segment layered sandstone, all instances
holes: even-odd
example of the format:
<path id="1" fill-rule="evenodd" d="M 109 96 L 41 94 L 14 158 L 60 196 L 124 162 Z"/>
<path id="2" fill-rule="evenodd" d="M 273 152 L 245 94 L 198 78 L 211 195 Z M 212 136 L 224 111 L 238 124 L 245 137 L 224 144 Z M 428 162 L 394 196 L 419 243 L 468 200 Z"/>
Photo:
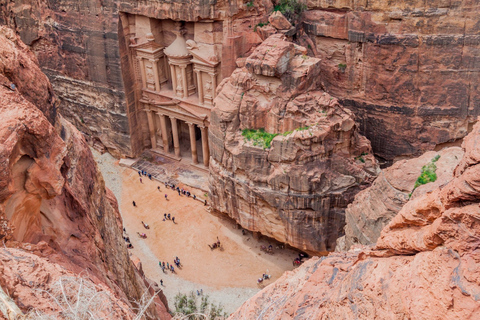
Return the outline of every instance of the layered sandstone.
<path id="1" fill-rule="evenodd" d="M 459 147 L 449 147 L 438 152 L 430 151 L 417 158 L 398 161 L 390 167 L 382 171 L 373 183 L 371 187 L 357 194 L 353 203 L 349 204 L 345 212 L 345 236 L 337 241 L 337 250 L 347 250 L 354 244 L 370 245 L 375 244 L 382 230 L 400 210 L 409 199 L 413 199 L 444 185 L 451 180 L 453 171 L 463 156 L 463 150 Z M 428 164 L 436 157 L 440 157 L 435 161 L 437 180 L 420 186 L 414 189 L 415 183 L 422 171 L 422 167 Z"/>
<path id="2" fill-rule="evenodd" d="M 147 117 L 138 101 L 142 84 L 136 83 L 135 72 L 137 61 L 131 57 L 130 39 L 137 37 L 136 32 L 129 31 L 136 26 L 132 20 L 161 21 L 210 21 L 220 26 L 220 40 L 222 48 L 221 62 L 223 75 L 228 77 L 235 67 L 235 60 L 260 43 L 261 39 L 254 31 L 254 27 L 261 22 L 267 22 L 268 13 L 272 7 L 272 3 L 266 0 L 256 1 L 254 6 L 247 6 L 244 0 L 207 2 L 191 1 L 137 1 L 123 0 L 119 1 L 107 0 L 100 3 L 92 3 L 87 1 L 65 0 L 51 2 L 25 1 L 8 1 L 0 7 L 0 23 L 15 29 L 25 43 L 30 46 L 37 56 L 43 71 L 47 74 L 61 103 L 59 112 L 94 141 L 101 142 L 115 156 L 134 156 L 150 145 Z M 167 30 L 165 37 L 168 38 L 171 30 Z"/>
<path id="3" fill-rule="evenodd" d="M 282 35 L 273 35 L 263 42 L 245 61 L 245 67 L 239 68 L 219 86 L 218 95 L 214 103 L 210 128 L 211 163 L 210 188 L 211 204 L 214 209 L 229 215 L 245 228 L 268 236 L 301 249 L 318 253 L 333 250 L 336 238 L 342 234 L 344 223 L 344 209 L 360 189 L 368 186 L 377 173 L 377 165 L 372 153 L 368 140 L 359 134 L 352 113 L 331 96 L 317 89 L 320 72 L 320 59 L 306 57 L 306 49 L 284 40 Z M 268 133 L 277 134 L 269 146 L 262 141 L 250 141 L 242 135 L 242 130 L 262 128 Z"/>
<path id="4" fill-rule="evenodd" d="M 480 262 L 480 219 L 480 124 L 477 124 L 464 142 L 465 154 L 454 171 L 452 181 L 408 202 L 383 231 L 373 250 L 357 249 L 342 253 L 335 253 L 323 258 L 313 258 L 293 272 L 289 272 L 245 303 L 230 319 L 259 318 L 303 319 L 411 319 L 477 319 L 480 311 L 480 270 L 477 266 Z"/>
<path id="5" fill-rule="evenodd" d="M 0 138 L 0 161 L 2 168 L 0 183 L 0 217 L 8 222 L 0 236 L 9 247 L 20 247 L 32 251 L 40 257 L 47 258 L 72 273 L 78 274 L 86 271 L 93 283 L 106 285 L 115 293 L 116 297 L 128 305 L 134 299 L 138 300 L 147 289 L 146 280 L 142 278 L 130 260 L 122 235 L 121 221 L 115 197 L 106 188 L 102 177 L 97 168 L 89 148 L 81 133 L 56 113 L 56 104 L 50 84 L 38 67 L 33 56 L 11 29 L 0 27 L 0 111 L 1 115 Z M 150 317 L 168 317 L 165 308 L 157 297 L 158 307 L 150 310 Z M 23 301 L 22 311 L 26 311 L 27 302 Z"/>
<path id="6" fill-rule="evenodd" d="M 479 101 L 478 70 L 480 44 L 478 18 L 480 7 L 479 1 L 448 1 L 438 0 L 428 1 L 336 0 L 332 1 L 318 0 L 308 0 L 307 4 L 310 10 L 304 13 L 304 27 L 307 34 L 314 40 L 317 56 L 322 59 L 322 80 L 327 92 L 338 98 L 353 111 L 359 120 L 361 131 L 371 142 L 375 154 L 390 161 L 399 155 L 421 154 L 424 150 L 432 150 L 436 145 L 466 136 L 470 124 L 480 113 Z"/>

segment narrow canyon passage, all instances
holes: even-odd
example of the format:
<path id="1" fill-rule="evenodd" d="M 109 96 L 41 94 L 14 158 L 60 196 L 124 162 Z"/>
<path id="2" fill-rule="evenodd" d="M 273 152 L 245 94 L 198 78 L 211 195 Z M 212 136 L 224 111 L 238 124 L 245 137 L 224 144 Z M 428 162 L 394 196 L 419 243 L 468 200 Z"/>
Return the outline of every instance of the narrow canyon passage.
<path id="1" fill-rule="evenodd" d="M 243 236 L 241 230 L 235 228 L 235 223 L 225 217 L 211 214 L 202 202 L 178 195 L 177 191 L 166 189 L 162 183 L 151 181 L 146 177 L 142 177 L 142 184 L 136 171 L 118 166 L 118 162 L 107 154 L 101 155 L 94 153 L 107 185 L 117 196 L 124 225 L 134 247 L 130 252 L 140 260 L 146 276 L 159 283 L 161 278 L 164 283 L 163 290 L 169 302 L 169 307 L 174 310 L 174 297 L 178 292 L 185 293 L 202 289 L 204 293 L 209 295 L 215 303 L 221 303 L 228 313 L 235 311 L 242 303 L 261 289 L 281 276 L 285 271 L 293 269 L 292 261 L 299 253 L 291 249 L 275 250 L 275 254 L 269 255 L 260 251 L 260 246 L 272 243 L 265 239 L 255 240 L 250 232 Z M 158 265 L 158 261 L 164 261 L 172 264 L 175 256 L 180 257 L 183 267 L 174 274 L 162 272 Z M 261 286 L 257 285 L 257 278 L 267 271 L 273 277 Z M 212 250 L 207 246 L 216 241 L 218 235 L 224 250 Z M 204 198 L 204 192 L 184 186 L 199 198 Z M 176 225 L 170 220 L 163 221 L 163 213 L 169 213 L 175 217 Z M 136 232 L 146 233 L 148 239 L 141 239 Z M 141 220 L 151 226 L 148 230 L 143 227 Z M 135 208 L 132 201 L 137 203 Z M 169 200 L 165 200 L 166 193 Z"/>

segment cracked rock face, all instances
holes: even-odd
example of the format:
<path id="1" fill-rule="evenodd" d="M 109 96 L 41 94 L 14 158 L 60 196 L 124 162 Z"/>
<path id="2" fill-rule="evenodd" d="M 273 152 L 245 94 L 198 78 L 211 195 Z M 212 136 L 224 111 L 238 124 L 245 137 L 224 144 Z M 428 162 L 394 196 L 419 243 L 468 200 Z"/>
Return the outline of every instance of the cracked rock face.
<path id="1" fill-rule="evenodd" d="M 368 186 L 376 175 L 378 168 L 367 139 L 360 135 L 351 112 L 326 93 L 314 89 L 320 72 L 318 59 L 306 57 L 304 49 L 284 40 L 279 34 L 266 39 L 246 60 L 245 68 L 238 69 L 220 85 L 212 115 L 210 130 L 211 151 L 210 174 L 211 205 L 214 209 L 227 214 L 244 227 L 310 252 L 323 253 L 334 249 L 336 238 L 342 234 L 344 223 L 344 209 L 358 191 Z M 242 130 L 264 128 L 266 132 L 278 134 L 267 148 L 262 140 L 249 140 L 242 135 Z"/>
<path id="2" fill-rule="evenodd" d="M 480 124 L 477 124 L 463 142 L 464 156 L 454 170 L 448 183 L 407 202 L 401 210 L 383 230 L 374 249 L 360 248 L 340 253 L 332 253 L 327 257 L 311 259 L 294 271 L 285 273 L 284 276 L 249 300 L 228 319 L 278 318 L 288 319 L 477 319 L 480 311 L 480 236 Z"/>
<path id="3" fill-rule="evenodd" d="M 146 290 L 145 280 L 131 262 L 122 235 L 121 221 L 116 199 L 106 187 L 83 135 L 67 121 L 55 113 L 55 99 L 51 94 L 51 87 L 46 77 L 40 70 L 28 49 L 10 29 L 0 26 L 0 162 L 2 169 L 0 176 L 0 221 L 7 222 L 8 228 L 2 227 L 1 239 L 7 240 L 6 245 L 10 247 L 20 247 L 54 263 L 77 275 L 86 271 L 93 283 L 107 285 L 117 298 L 129 305 L 131 299 L 139 299 Z M 150 308 L 150 318 L 167 315 L 165 306 L 159 302 L 158 308 Z M 10 84 L 16 80 L 18 84 L 13 90 Z M 29 302 L 24 300 L 23 305 L 28 306 Z"/>
<path id="4" fill-rule="evenodd" d="M 382 171 L 370 187 L 357 194 L 354 201 L 345 210 L 346 223 L 345 230 L 345 236 L 337 240 L 337 251 L 347 250 L 354 244 L 368 245 L 375 244 L 382 230 L 396 215 L 407 201 L 418 197 L 448 183 L 453 177 L 452 172 L 463 156 L 463 150 L 459 147 L 449 147 L 438 152 L 430 151 L 417 158 L 399 161 L 390 167 Z M 420 186 L 414 189 L 415 182 L 420 175 L 423 167 L 436 157 L 440 158 L 435 162 L 437 178 L 435 182 L 431 182 Z"/>

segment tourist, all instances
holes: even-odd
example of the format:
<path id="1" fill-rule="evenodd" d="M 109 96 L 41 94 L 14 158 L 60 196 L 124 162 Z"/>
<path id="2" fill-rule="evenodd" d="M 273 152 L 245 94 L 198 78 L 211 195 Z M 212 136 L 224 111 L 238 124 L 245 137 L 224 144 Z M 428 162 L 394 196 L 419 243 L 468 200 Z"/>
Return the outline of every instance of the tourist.
<path id="1" fill-rule="evenodd" d="M 134 200 L 133 202 L 133 206 L 136 207 L 136 204 Z"/>
<path id="2" fill-rule="evenodd" d="M 160 191 L 160 186 L 157 186 L 157 190 Z"/>
<path id="3" fill-rule="evenodd" d="M 168 270 L 170 266 L 168 262 L 167 262 L 166 266 L 167 268 Z"/>
<path id="4" fill-rule="evenodd" d="M 172 220 L 174 224 L 175 222 L 175 217 L 172 216 Z"/>
<path id="5" fill-rule="evenodd" d="M 207 204 L 207 200 L 205 200 L 204 205 L 205 207 Z"/>
<path id="6" fill-rule="evenodd" d="M 139 176 L 141 177 L 141 171 L 138 171 Z"/>
<path id="7" fill-rule="evenodd" d="M 168 212 L 167 217 L 170 221 L 171 217 L 170 212 L 169 214 Z"/>
<path id="8" fill-rule="evenodd" d="M 179 191 L 177 187 L 178 194 L 180 197 L 180 189 Z"/>
<path id="9" fill-rule="evenodd" d="M 165 212 L 164 214 L 164 219 L 166 219 L 167 218 L 167 214 Z"/>
<path id="10" fill-rule="evenodd" d="M 170 265 L 171 272 L 174 273 L 175 272 L 174 269 L 173 265 Z"/>
<path id="11" fill-rule="evenodd" d="M 196 293 L 197 291 L 197 296 L 201 295 L 200 294 L 199 290 L 197 288 Z"/>
<path id="12" fill-rule="evenodd" d="M 163 280 L 161 278 L 160 283 L 160 285 L 163 286 Z"/>
<path id="13" fill-rule="evenodd" d="M 196 200 L 196 195 L 193 195 L 193 199 Z"/>
<path id="14" fill-rule="evenodd" d="M 142 180 L 142 178 L 139 179 L 141 183 L 143 183 Z"/>
<path id="15" fill-rule="evenodd" d="M 200 292 L 202 296 L 203 294 L 203 289 L 200 289 Z"/>
<path id="16" fill-rule="evenodd" d="M 148 177 L 151 181 L 152 179 L 152 175 L 150 174 L 148 174 Z"/>
<path id="17" fill-rule="evenodd" d="M 161 261 L 159 261 L 159 265 L 161 268 L 162 264 Z"/>
<path id="18" fill-rule="evenodd" d="M 169 200 L 167 198 L 167 194 L 165 194 L 165 200 Z"/>
<path id="19" fill-rule="evenodd" d="M 167 182 L 164 182 L 165 188 L 167 188 Z"/>

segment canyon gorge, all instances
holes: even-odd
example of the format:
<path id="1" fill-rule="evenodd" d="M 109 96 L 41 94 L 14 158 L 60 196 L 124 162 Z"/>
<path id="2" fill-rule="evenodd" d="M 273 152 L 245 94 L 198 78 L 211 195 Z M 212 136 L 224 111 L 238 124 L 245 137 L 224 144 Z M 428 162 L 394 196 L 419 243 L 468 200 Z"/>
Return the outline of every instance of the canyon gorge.
<path id="1" fill-rule="evenodd" d="M 208 175 L 208 190 L 203 190 L 212 214 L 230 218 L 239 228 L 314 256 L 256 294 L 231 315 L 230 319 L 477 319 L 480 311 L 479 255 L 480 99 L 480 2 L 473 0 L 281 0 L 187 1 L 133 0 L 41 0 L 1 1 L 0 7 L 0 49 L 0 164 L 0 223 L 3 242 L 0 285 L 12 301 L 0 306 L 7 320 L 33 309 L 58 313 L 49 299 L 31 289 L 54 290 L 60 279 L 76 279 L 88 287 L 103 290 L 114 303 L 109 317 L 130 319 L 142 296 L 153 301 L 144 312 L 147 319 L 171 319 L 172 307 L 156 282 L 148 279 L 129 254 L 122 238 L 122 219 L 116 198 L 107 187 L 91 153 L 91 147 L 119 158 L 143 159 L 147 153 L 175 161 L 180 167 Z"/>

